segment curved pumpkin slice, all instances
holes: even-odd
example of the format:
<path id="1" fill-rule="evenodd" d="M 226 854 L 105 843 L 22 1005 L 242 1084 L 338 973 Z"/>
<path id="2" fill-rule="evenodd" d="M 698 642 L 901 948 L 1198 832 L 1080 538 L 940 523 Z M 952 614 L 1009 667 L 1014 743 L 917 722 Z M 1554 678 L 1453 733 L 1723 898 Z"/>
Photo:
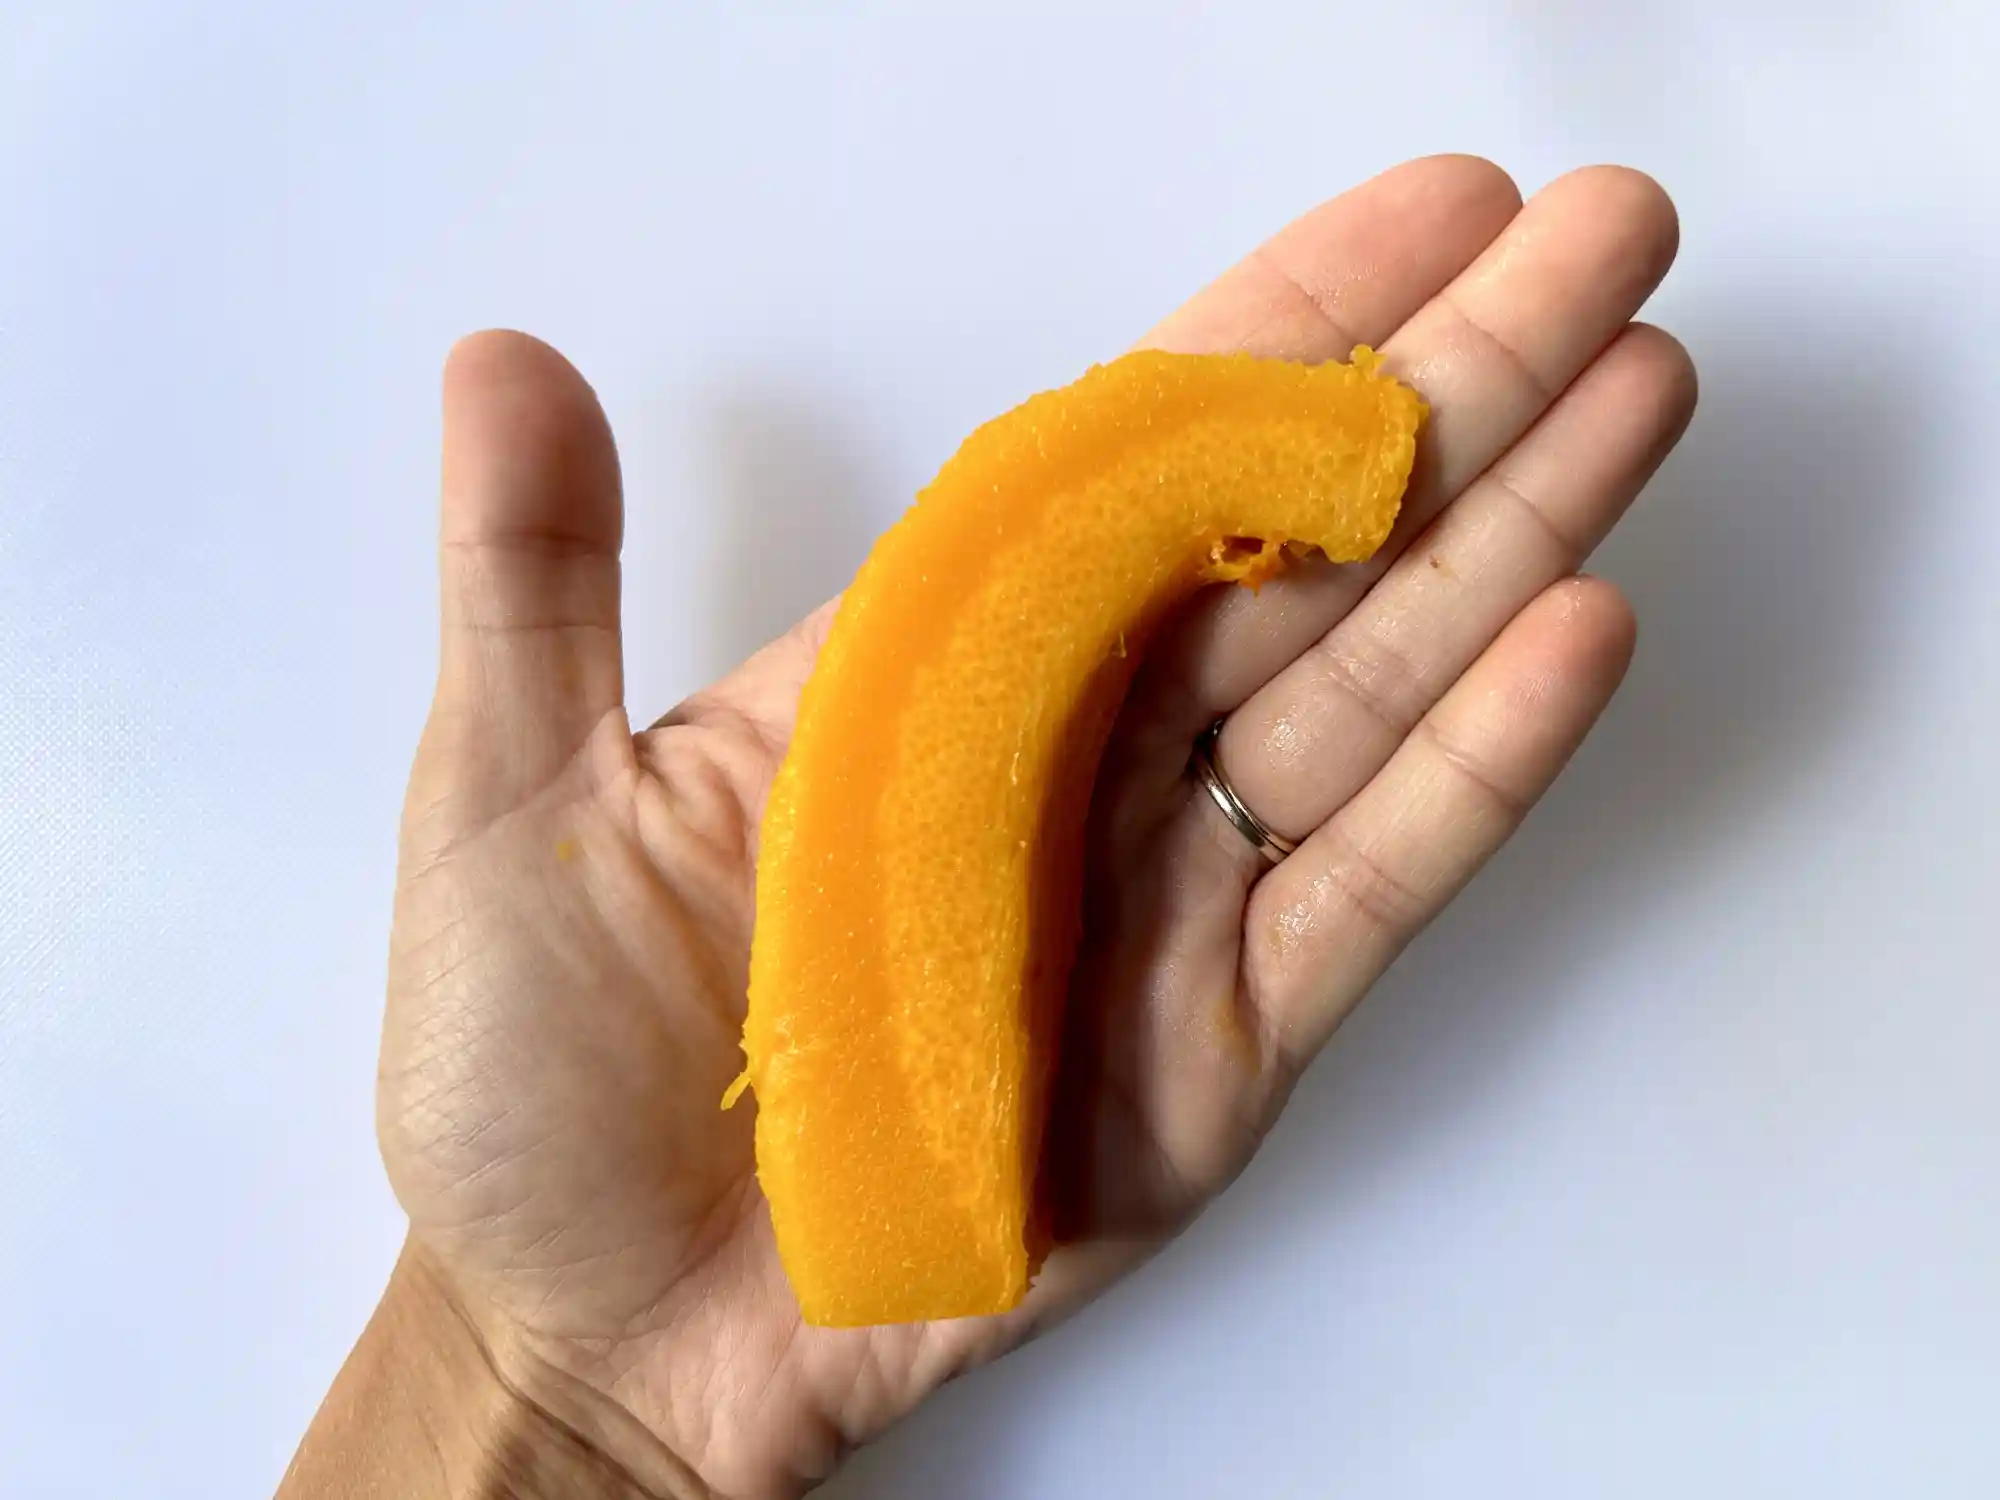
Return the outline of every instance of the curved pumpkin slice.
<path id="1" fill-rule="evenodd" d="M 1161 615 L 1206 580 L 1268 577 L 1292 545 L 1344 561 L 1367 558 L 1387 537 L 1407 481 L 1424 404 L 1360 347 L 1352 364 L 1309 367 L 1242 356 L 1127 355 L 978 429 L 869 557 L 842 603 L 807 687 L 763 823 L 745 1049 L 758 1103 L 756 1158 L 783 1261 L 808 1321 L 843 1326 L 989 1313 L 1017 1304 L 1037 1263 L 1033 1188 L 1064 987 L 1077 933 L 1082 827 L 1098 759 L 1140 643 Z"/>

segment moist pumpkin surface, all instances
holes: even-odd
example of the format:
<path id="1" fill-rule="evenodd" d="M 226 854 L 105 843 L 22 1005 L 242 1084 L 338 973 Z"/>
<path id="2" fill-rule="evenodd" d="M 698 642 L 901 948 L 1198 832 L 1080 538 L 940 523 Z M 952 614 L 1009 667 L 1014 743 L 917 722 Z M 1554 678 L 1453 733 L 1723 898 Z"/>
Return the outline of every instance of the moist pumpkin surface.
<path id="1" fill-rule="evenodd" d="M 1425 405 L 1363 346 L 1347 362 L 1308 366 L 1241 355 L 1127 354 L 978 428 L 875 547 L 843 599 L 799 704 L 794 734 L 762 815 L 743 1080 L 756 1093 L 756 1164 L 786 1271 L 808 1322 L 834 1326 L 998 1313 L 1020 1302 L 1045 1250 L 1033 1198 L 1067 976 L 1078 937 L 1083 830 L 1098 758 L 1140 652 L 1159 621 L 1205 583 L 1263 581 L 1300 550 L 1347 562 L 1368 558 L 1390 534 L 1408 480 Z"/>

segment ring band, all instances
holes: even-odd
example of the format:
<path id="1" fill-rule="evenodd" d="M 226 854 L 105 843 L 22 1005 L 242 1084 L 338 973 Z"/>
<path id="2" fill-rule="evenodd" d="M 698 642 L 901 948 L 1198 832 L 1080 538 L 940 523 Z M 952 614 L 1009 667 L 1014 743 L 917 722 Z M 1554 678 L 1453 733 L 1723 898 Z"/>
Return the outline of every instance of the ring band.
<path id="1" fill-rule="evenodd" d="M 1224 723 L 1218 719 L 1195 743 L 1189 767 L 1210 797 L 1235 828 L 1254 849 L 1273 865 L 1296 850 L 1297 843 L 1274 832 L 1251 811 L 1221 774 L 1214 757 L 1214 748 Z"/>

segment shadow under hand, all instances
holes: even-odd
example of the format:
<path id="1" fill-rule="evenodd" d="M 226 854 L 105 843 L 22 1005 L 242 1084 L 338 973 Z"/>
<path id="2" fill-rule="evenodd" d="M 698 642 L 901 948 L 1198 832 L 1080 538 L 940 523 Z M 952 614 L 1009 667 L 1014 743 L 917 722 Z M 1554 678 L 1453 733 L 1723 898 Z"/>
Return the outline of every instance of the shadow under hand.
<path id="1" fill-rule="evenodd" d="M 701 681 L 720 677 L 849 584 L 885 517 L 873 513 L 887 491 L 829 413 L 791 395 L 767 392 L 736 392 L 697 413 L 697 433 L 706 457 L 705 493 L 712 496 L 723 520 L 720 542 L 708 576 L 712 591 L 706 612 L 709 626 Z"/>
<path id="2" fill-rule="evenodd" d="M 1398 1172 L 1418 1141 L 1456 1128 L 1469 1097 L 1501 1080 L 1557 1002 L 1659 910 L 1750 837 L 1849 726 L 1866 714 L 1889 663 L 1880 648 L 1893 551 L 1919 533 L 1906 477 L 1917 472 L 1923 421 L 1913 389 L 1816 306 L 1776 310 L 1763 301 L 1684 332 L 1703 373 L 1702 410 L 1685 441 L 1592 567 L 1627 590 L 1640 620 L 1640 649 L 1625 687 L 1582 753 L 1507 851 L 1390 974 L 1297 1094 L 1287 1120 L 1229 1212 L 1234 1221 L 1351 1191 L 1364 1174 Z"/>
<path id="3" fill-rule="evenodd" d="M 1230 1277 L 1258 1278 L 1272 1223 L 1299 1206 L 1358 1199 L 1371 1176 L 1405 1174 L 1426 1141 L 1462 1130 L 1471 1102 L 1521 1067 L 1554 1006 L 1709 869 L 1754 838 L 1829 747 L 1867 715 L 1890 664 L 1880 646 L 1897 550 L 1922 533 L 1907 486 L 1927 437 L 1916 393 L 1852 334 L 1858 320 L 1759 296 L 1680 330 L 1703 371 L 1703 408 L 1688 437 L 1592 568 L 1625 587 L 1641 619 L 1641 646 L 1627 685 L 1577 760 L 1498 862 L 1397 965 L 1298 1089 L 1282 1127 L 1181 1255 L 1170 1251 L 1144 1279 L 1150 1309 L 1231 1298 Z M 1054 1358 L 1072 1328 L 974 1383 L 986 1393 L 977 1405 L 958 1387 L 842 1477 L 841 1494 L 976 1496 L 1011 1492 L 1012 1429 L 1036 1421 L 1036 1361 Z"/>

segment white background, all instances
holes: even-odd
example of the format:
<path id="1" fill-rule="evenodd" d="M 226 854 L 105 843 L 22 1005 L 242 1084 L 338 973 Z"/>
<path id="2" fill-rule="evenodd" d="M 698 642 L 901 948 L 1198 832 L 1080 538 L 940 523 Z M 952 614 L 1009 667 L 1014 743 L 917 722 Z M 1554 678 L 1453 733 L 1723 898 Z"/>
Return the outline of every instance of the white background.
<path id="1" fill-rule="evenodd" d="M 843 1497 L 1973 1495 L 2000 1493 L 2000 878 L 2000 356 L 1998 24 L 1982 4 L 1043 4 L 195 5 L 9 0 L 0 12 L 0 1493 L 10 1498 L 264 1496 L 378 1292 L 400 1233 L 372 1148 L 370 1096 L 398 792 L 433 670 L 435 377 L 452 337 L 494 322 L 534 329 L 570 352 L 605 396 L 628 465 L 630 679 L 635 718 L 649 718 L 833 587 L 971 425 L 1112 352 L 1287 217 L 1398 158 L 1444 148 L 1491 154 L 1531 189 L 1574 163 L 1619 158 L 1654 171 L 1682 203 L 1684 255 L 1650 315 L 1681 332 L 1704 370 L 1703 415 L 1600 566 L 1635 595 L 1644 635 L 1629 689 L 1545 812 L 1342 1033 L 1254 1170 L 1174 1251 L 1070 1328 L 938 1399 L 833 1487 Z"/>

